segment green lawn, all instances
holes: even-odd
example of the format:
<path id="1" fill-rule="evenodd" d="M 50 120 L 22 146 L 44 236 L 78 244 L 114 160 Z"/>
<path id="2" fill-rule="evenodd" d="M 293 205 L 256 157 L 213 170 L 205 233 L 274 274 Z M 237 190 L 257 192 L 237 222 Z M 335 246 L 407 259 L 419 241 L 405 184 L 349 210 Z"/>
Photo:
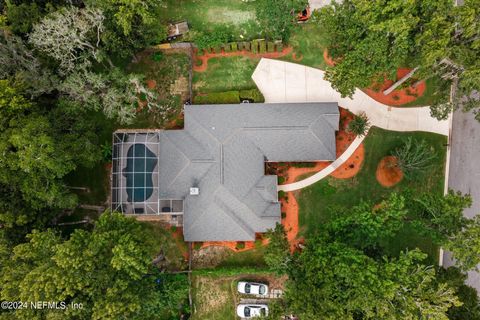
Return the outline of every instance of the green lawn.
<path id="1" fill-rule="evenodd" d="M 251 77 L 260 59 L 254 59 L 242 56 L 235 56 L 233 57 L 226 57 L 212 58 L 208 60 L 208 69 L 204 72 L 194 72 L 193 81 L 193 89 L 196 94 L 200 93 L 219 92 L 233 90 L 238 90 L 256 88 L 256 86 Z"/>
<path id="2" fill-rule="evenodd" d="M 245 251 L 236 253 L 232 252 L 217 266 L 220 267 L 255 267 L 262 268 L 266 266 L 264 259 L 264 255 L 266 247 L 261 245 L 260 247 Z"/>
<path id="3" fill-rule="evenodd" d="M 252 39 L 261 36 L 261 31 L 257 24 L 255 12 L 255 1 L 245 2 L 241 0 L 204 0 L 200 1 L 182 0 L 165 0 L 166 8 L 162 6 L 158 13 L 158 17 L 162 22 L 167 23 L 176 22 L 186 20 L 189 24 L 191 30 L 183 40 L 193 39 L 198 32 L 209 32 L 215 25 L 228 25 L 232 28 L 233 36 L 238 40 L 247 39 Z"/>
<path id="4" fill-rule="evenodd" d="M 450 90 L 447 83 L 443 81 L 437 76 L 430 77 L 426 81 L 426 89 L 423 95 L 414 101 L 403 105 L 400 107 L 408 107 L 429 106 L 438 102 L 447 101 Z"/>
<path id="5" fill-rule="evenodd" d="M 312 234 L 321 228 L 323 223 L 329 220 L 329 207 L 338 205 L 348 207 L 354 206 L 363 200 L 375 204 L 379 202 L 392 192 L 400 192 L 408 188 L 420 192 L 429 192 L 442 193 L 444 181 L 444 168 L 446 149 L 444 145 L 447 141 L 446 137 L 436 134 L 420 132 L 407 133 L 388 131 L 373 127 L 365 140 L 365 159 L 361 170 L 354 178 L 342 180 L 328 177 L 301 191 L 298 197 L 300 209 L 300 225 L 302 234 Z M 435 148 L 437 156 L 434 164 L 427 174 L 417 180 L 411 181 L 404 179 L 398 184 L 391 188 L 384 188 L 377 182 L 375 174 L 378 163 L 384 156 L 389 155 L 391 151 L 402 144 L 405 138 L 411 136 L 416 139 L 424 139 Z M 401 249 L 418 246 L 435 258 L 438 249 L 427 241 L 415 234 L 410 230 L 402 230 L 401 234 L 395 240 L 388 244 L 388 251 L 397 252 Z"/>
<path id="6" fill-rule="evenodd" d="M 288 45 L 293 47 L 293 49 L 297 57 L 303 56 L 302 61 L 294 61 L 291 54 L 279 59 L 280 60 L 288 61 L 320 69 L 325 70 L 327 66 L 323 58 L 323 53 L 326 46 L 325 37 L 322 27 L 317 23 L 311 22 L 313 23 L 300 24 L 296 25 L 289 40 Z"/>
<path id="7" fill-rule="evenodd" d="M 190 319 L 195 320 L 202 320 L 206 319 L 213 320 L 230 320 L 237 319 L 235 312 L 235 300 L 233 284 L 233 277 L 211 276 L 192 276 L 192 292 L 194 308 Z"/>

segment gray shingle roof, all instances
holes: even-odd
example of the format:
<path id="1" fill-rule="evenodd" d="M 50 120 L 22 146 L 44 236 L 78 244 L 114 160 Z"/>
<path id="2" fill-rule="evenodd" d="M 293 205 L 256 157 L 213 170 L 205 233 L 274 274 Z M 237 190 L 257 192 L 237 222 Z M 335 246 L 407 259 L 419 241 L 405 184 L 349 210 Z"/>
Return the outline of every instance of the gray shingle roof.
<path id="1" fill-rule="evenodd" d="M 184 236 L 186 241 L 245 241 L 254 240 L 256 232 L 264 232 L 280 221 L 280 204 L 277 199 L 277 176 L 264 176 L 264 161 L 278 162 L 334 160 L 336 155 L 335 144 L 335 131 L 338 130 L 339 114 L 337 103 L 303 103 L 301 104 L 251 104 L 229 105 L 193 105 L 185 106 L 185 130 L 159 131 L 158 198 L 184 199 Z M 192 186 L 199 187 L 199 195 L 190 195 L 189 191 Z"/>

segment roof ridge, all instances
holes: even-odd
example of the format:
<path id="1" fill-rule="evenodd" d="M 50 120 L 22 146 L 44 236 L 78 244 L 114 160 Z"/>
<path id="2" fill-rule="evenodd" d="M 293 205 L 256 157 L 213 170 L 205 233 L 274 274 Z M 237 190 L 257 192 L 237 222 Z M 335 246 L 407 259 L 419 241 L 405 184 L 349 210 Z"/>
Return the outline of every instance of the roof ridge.
<path id="1" fill-rule="evenodd" d="M 223 187 L 219 187 L 215 192 L 214 197 L 214 201 L 216 205 L 220 208 L 233 220 L 246 232 L 252 234 L 256 233 L 255 232 L 246 222 L 235 214 L 234 210 L 229 207 L 225 202 L 222 198 L 222 197 L 218 195 L 218 191 L 220 188 L 223 190 L 227 191 L 227 193 L 238 201 L 242 204 L 244 203 L 240 201 L 234 196 L 233 196 L 229 190 Z M 245 207 L 249 210 L 251 209 L 246 206 Z M 251 212 L 255 215 L 256 217 L 255 213 Z"/>
<path id="2" fill-rule="evenodd" d="M 324 146 L 325 150 L 328 150 L 331 154 L 335 154 L 336 153 L 325 145 L 325 144 L 319 136 L 313 131 L 312 127 L 320 121 L 324 124 L 327 123 L 327 125 L 331 128 L 335 130 L 335 128 L 332 128 L 332 126 L 324 119 L 323 115 L 321 116 L 320 116 L 314 121 L 312 123 L 309 127 L 310 130 L 309 130 L 316 139 L 317 140 Z M 335 145 L 334 146 L 335 148 Z"/>

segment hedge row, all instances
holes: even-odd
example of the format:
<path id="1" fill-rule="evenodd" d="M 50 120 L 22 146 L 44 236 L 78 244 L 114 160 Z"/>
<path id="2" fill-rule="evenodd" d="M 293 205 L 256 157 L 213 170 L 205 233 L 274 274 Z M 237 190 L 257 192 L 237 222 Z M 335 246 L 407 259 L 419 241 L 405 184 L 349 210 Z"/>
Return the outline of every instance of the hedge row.
<path id="1" fill-rule="evenodd" d="M 227 52 L 241 51 L 244 50 L 249 51 L 255 54 L 259 53 L 261 54 L 265 53 L 281 52 L 283 49 L 283 44 L 280 40 L 274 41 L 276 42 L 267 41 L 263 39 L 258 39 L 248 42 L 233 42 L 224 44 L 220 46 L 208 48 L 210 49 L 205 50 L 212 53 L 221 53 L 222 51 Z"/>
<path id="2" fill-rule="evenodd" d="M 236 104 L 241 102 L 245 100 L 252 102 L 260 103 L 264 102 L 264 97 L 258 89 L 251 89 L 247 90 L 233 91 L 219 92 L 215 92 L 197 96 L 194 97 L 194 104 Z"/>

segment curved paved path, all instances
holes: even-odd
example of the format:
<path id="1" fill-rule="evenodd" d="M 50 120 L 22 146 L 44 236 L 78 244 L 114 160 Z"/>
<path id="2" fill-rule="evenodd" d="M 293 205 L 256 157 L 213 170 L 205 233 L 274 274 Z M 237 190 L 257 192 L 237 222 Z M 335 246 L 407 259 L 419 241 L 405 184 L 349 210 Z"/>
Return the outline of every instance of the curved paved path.
<path id="1" fill-rule="evenodd" d="M 366 112 L 372 126 L 394 131 L 423 131 L 436 133 L 448 136 L 449 132 L 449 120 L 440 121 L 430 116 L 429 107 L 403 108 L 396 108 L 385 105 L 371 98 L 361 90 L 357 89 L 351 98 L 342 98 L 338 92 L 330 86 L 330 82 L 324 80 L 324 71 L 306 66 L 282 61 L 262 58 L 254 72 L 252 78 L 264 96 L 266 103 L 299 102 L 337 102 L 341 106 L 356 114 Z M 360 144 L 364 138 L 357 138 L 343 154 L 329 166 L 310 177 L 295 183 L 279 186 L 279 190 L 292 191 L 306 187 L 324 178 L 345 162 Z"/>

